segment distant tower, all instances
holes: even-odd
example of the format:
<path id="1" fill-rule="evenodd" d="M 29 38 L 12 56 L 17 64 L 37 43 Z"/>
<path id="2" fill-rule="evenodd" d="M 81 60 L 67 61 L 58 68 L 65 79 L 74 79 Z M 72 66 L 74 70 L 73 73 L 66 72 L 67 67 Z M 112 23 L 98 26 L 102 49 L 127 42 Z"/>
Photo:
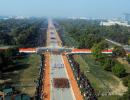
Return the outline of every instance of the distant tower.
<path id="1" fill-rule="evenodd" d="M 128 13 L 124 13 L 124 17 L 125 21 L 130 21 L 130 14 Z"/>

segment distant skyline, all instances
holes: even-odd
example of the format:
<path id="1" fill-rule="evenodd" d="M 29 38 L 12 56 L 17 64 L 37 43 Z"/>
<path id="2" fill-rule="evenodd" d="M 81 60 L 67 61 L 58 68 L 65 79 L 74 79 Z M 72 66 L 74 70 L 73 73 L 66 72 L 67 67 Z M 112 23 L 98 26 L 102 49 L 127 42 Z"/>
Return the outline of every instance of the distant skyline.
<path id="1" fill-rule="evenodd" d="M 42 16 L 51 17 L 80 17 L 97 18 L 113 18 L 122 17 L 123 15 L 123 13 L 130 13 L 130 0 L 0 0 L 0 16 L 29 16 L 44 17 Z"/>

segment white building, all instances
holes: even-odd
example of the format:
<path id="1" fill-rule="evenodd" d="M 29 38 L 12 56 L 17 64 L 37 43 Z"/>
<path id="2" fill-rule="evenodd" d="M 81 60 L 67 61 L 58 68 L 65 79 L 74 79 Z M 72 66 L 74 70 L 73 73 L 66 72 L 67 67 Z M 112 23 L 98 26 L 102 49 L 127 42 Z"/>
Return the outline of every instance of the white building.
<path id="1" fill-rule="evenodd" d="M 101 20 L 100 25 L 107 26 L 116 25 L 116 24 L 124 26 L 130 27 L 130 24 L 129 26 L 127 21 L 119 21 L 113 20 L 109 20 L 105 22 L 104 20 L 104 22 L 102 21 Z"/>

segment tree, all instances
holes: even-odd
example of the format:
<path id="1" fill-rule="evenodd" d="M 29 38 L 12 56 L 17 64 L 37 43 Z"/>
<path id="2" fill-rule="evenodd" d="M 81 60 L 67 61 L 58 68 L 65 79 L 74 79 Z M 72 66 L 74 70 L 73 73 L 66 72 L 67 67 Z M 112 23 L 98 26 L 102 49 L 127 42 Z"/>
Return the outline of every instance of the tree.
<path id="1" fill-rule="evenodd" d="M 104 65 L 103 66 L 104 70 L 109 71 L 111 71 L 113 66 L 115 65 L 115 61 L 113 59 L 105 58 L 104 61 Z"/>
<path id="2" fill-rule="evenodd" d="M 13 39 L 12 38 L 9 34 L 0 32 L 0 44 L 12 45 L 11 44 L 13 43 Z"/>
<path id="3" fill-rule="evenodd" d="M 106 41 L 102 40 L 102 41 L 97 44 L 96 44 L 92 47 L 92 51 L 95 58 L 98 59 L 103 57 L 106 56 L 102 54 L 102 50 L 109 48 L 108 47 L 108 43 Z"/>
<path id="4" fill-rule="evenodd" d="M 130 63 L 130 54 L 128 54 L 127 59 L 128 63 Z"/>
<path id="5" fill-rule="evenodd" d="M 97 59 L 101 58 L 102 56 L 101 50 L 102 51 L 99 45 L 97 44 L 95 44 L 92 48 L 93 56 Z"/>
<path id="6" fill-rule="evenodd" d="M 26 19 L 22 20 L 9 19 L 9 20 L 0 21 L 0 44 L 5 45 L 12 45 L 25 46 L 23 47 L 28 46 L 33 47 L 37 45 L 38 45 L 38 41 L 40 33 L 39 30 L 41 26 L 42 25 L 42 29 L 43 27 L 44 29 L 45 25 L 43 25 L 43 22 L 44 24 L 46 20 L 29 20 L 31 19 L 27 20 L 29 19 L 25 20 Z"/>
<path id="7" fill-rule="evenodd" d="M 4 60 L 4 55 L 1 51 L 0 53 L 0 69 L 2 70 L 5 64 L 5 60 L 4 62 L 5 58 Z"/>
<path id="8" fill-rule="evenodd" d="M 2 70 L 7 67 L 9 66 L 7 65 L 13 64 L 13 57 L 14 57 L 18 54 L 18 50 L 15 48 L 11 48 L 9 49 L 8 49 L 4 51 L 0 51 L 0 69 Z"/>
<path id="9" fill-rule="evenodd" d="M 126 53 L 123 47 L 119 46 L 115 46 L 113 50 L 113 56 L 118 57 L 125 57 L 126 55 Z"/>
<path id="10" fill-rule="evenodd" d="M 118 62 L 117 62 L 113 68 L 112 66 L 112 71 L 116 76 L 121 77 L 125 76 L 126 75 L 126 71 L 123 65 Z"/>
<path id="11" fill-rule="evenodd" d="M 130 39 L 129 37 L 128 44 L 129 46 L 130 44 Z"/>
<path id="12" fill-rule="evenodd" d="M 101 50 L 108 49 L 109 45 L 108 44 L 105 40 L 101 40 L 103 41 L 99 42 L 99 44 L 98 44 Z"/>

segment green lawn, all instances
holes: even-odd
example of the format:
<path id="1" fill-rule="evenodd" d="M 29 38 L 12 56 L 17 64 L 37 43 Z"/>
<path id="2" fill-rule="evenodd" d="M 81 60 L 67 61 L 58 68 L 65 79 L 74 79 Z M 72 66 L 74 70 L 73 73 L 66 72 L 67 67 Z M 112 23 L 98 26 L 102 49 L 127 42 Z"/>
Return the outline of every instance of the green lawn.
<path id="1" fill-rule="evenodd" d="M 119 98 L 119 96 L 101 96 L 103 97 L 99 97 L 98 100 L 118 100 Z"/>
<path id="2" fill-rule="evenodd" d="M 4 76 L 6 78 L 12 79 L 11 80 L 11 81 L 15 86 L 16 84 L 16 89 L 20 90 L 21 91 L 23 92 L 21 93 L 26 93 L 30 95 L 30 96 L 34 96 L 35 91 L 36 87 L 35 89 L 35 82 L 33 81 L 37 80 L 39 71 L 38 69 L 40 60 L 40 56 L 35 54 L 29 54 L 29 56 L 15 61 L 19 62 L 18 63 L 18 65 L 12 68 L 9 68 L 12 70 L 7 71 Z"/>
<path id="3" fill-rule="evenodd" d="M 83 72 L 84 70 L 84 72 L 89 80 L 90 80 L 90 82 L 92 86 L 96 91 L 98 93 L 104 93 L 108 91 L 113 91 L 114 88 L 112 90 L 111 86 L 114 87 L 116 88 L 119 84 L 119 80 L 116 80 L 113 74 L 109 72 L 103 70 L 99 63 L 94 61 L 92 55 L 77 54 L 75 55 L 74 56 L 75 60 L 80 64 L 80 67 Z M 106 99 L 100 99 L 103 100 L 108 100 Z M 111 100 L 115 100 L 117 99 L 113 99 Z"/>
<path id="4" fill-rule="evenodd" d="M 35 54 L 31 54 L 30 56 L 29 54 L 29 57 L 24 59 L 23 62 L 26 62 L 28 65 L 29 66 L 25 69 L 21 70 L 21 76 L 20 74 L 21 80 L 28 79 L 36 79 L 38 76 L 38 69 L 40 60 L 40 56 L 39 56 Z"/>
<path id="5" fill-rule="evenodd" d="M 27 68 L 20 71 L 19 78 L 19 83 L 22 84 L 26 84 L 24 85 L 29 84 L 30 84 L 34 85 L 34 81 L 37 80 L 38 76 L 38 71 L 40 70 L 38 70 L 40 59 L 40 57 L 39 56 L 35 54 L 31 54 L 27 59 L 24 60 L 27 62 L 28 66 Z M 31 86 L 33 87 L 25 87 L 19 88 L 23 91 L 22 92 L 29 94 L 33 96 L 35 92 L 35 86 Z"/>

